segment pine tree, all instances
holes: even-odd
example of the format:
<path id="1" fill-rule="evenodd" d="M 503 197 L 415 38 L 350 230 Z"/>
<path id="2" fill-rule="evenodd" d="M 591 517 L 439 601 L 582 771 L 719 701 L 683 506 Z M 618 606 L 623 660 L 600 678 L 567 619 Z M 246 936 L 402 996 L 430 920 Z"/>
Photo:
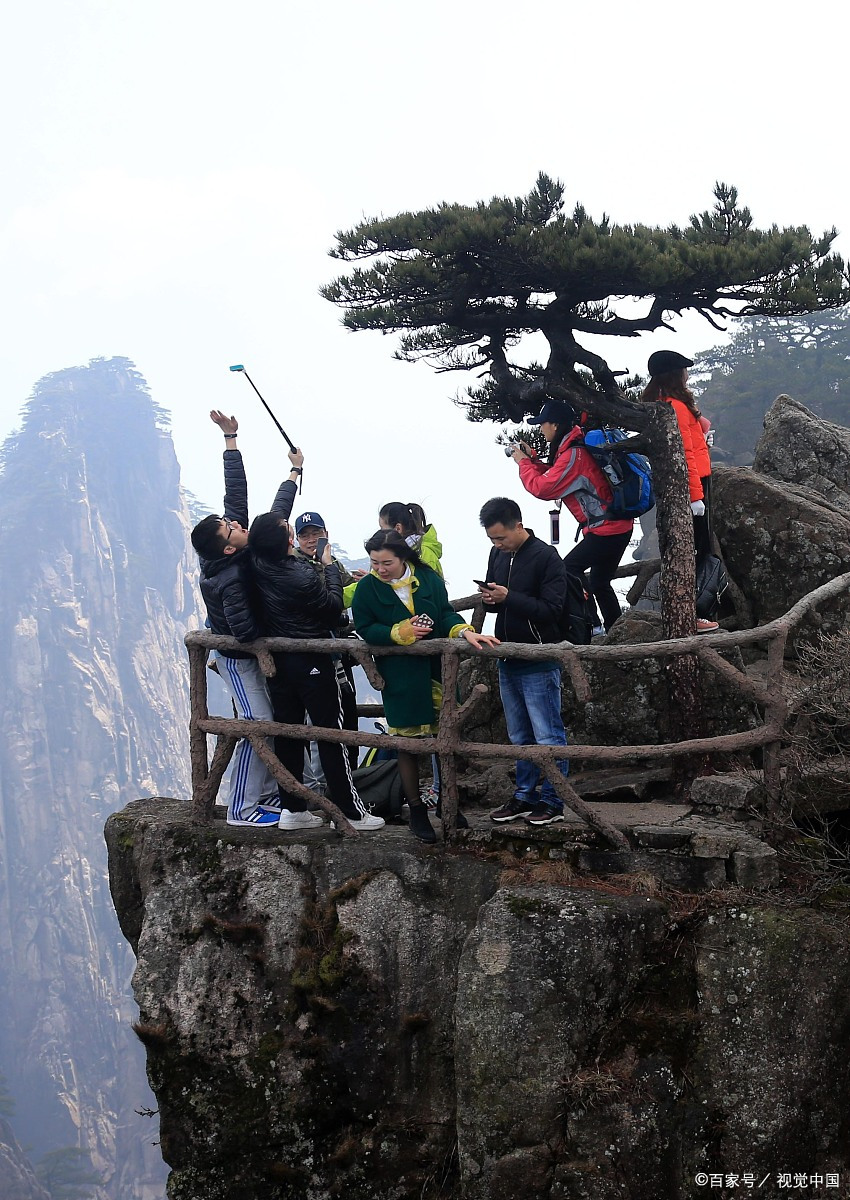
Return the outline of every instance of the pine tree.
<path id="1" fill-rule="evenodd" d="M 788 316 L 837 306 L 850 300 L 845 264 L 829 250 L 837 232 L 833 228 L 816 240 L 807 228 L 753 230 L 750 210 L 739 206 L 736 188 L 717 183 L 714 208 L 691 217 L 687 228 L 614 225 L 607 215 L 595 222 L 579 203 L 569 217 L 564 212 L 564 186 L 541 173 L 529 196 L 512 200 L 502 197 L 470 206 L 444 204 L 435 209 L 368 221 L 338 235 L 331 255 L 345 262 L 368 263 L 324 287 L 322 295 L 345 309 L 344 324 L 348 329 L 402 333 L 397 357 L 409 361 L 426 358 L 440 370 L 465 370 L 489 373 L 488 393 L 470 389 L 470 416 L 519 421 L 539 407 L 540 395 L 553 387 L 577 407 L 606 412 L 600 397 L 616 404 L 623 400 L 617 371 L 576 339 L 589 335 L 627 337 L 669 326 L 670 317 L 693 308 L 715 325 L 734 315 Z M 546 365 L 522 365 L 516 353 L 525 334 L 541 333 L 550 347 Z M 638 316 L 633 302 L 645 302 L 645 311 Z"/>
<path id="2" fill-rule="evenodd" d="M 95 1189 L 103 1183 L 100 1174 L 93 1170 L 88 1152 L 76 1147 L 64 1147 L 45 1154 L 36 1166 L 36 1175 L 53 1200 L 92 1200 Z"/>

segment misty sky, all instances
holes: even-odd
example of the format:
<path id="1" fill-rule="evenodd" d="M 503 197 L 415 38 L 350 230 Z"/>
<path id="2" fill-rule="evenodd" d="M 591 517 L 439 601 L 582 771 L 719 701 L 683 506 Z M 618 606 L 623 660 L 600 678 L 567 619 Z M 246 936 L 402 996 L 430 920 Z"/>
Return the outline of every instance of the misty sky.
<path id="1" fill-rule="evenodd" d="M 844 158 L 846 105 L 839 4 L 815 1 L 792 9 L 754 0 L 731 9 L 667 3 L 462 2 L 293 4 L 183 0 L 29 0 L 4 20 L 2 254 L 3 387 L 0 396 L 0 435 L 6 436 L 38 377 L 98 356 L 127 355 L 147 378 L 157 402 L 170 410 L 185 484 L 213 509 L 220 505 L 222 438 L 206 417 L 213 405 L 238 414 L 254 513 L 265 509 L 285 468 L 284 445 L 244 380 L 227 370 L 242 361 L 307 455 L 303 507 L 320 509 L 337 541 L 353 554 L 375 527 L 379 504 L 393 499 L 421 501 L 443 537 L 451 594 L 462 594 L 486 560 L 487 546 L 475 523 L 482 500 L 500 492 L 521 500 L 528 524 L 545 532 L 547 507 L 524 494 L 488 427 L 470 426 L 449 400 L 465 379 L 393 361 L 394 338 L 343 332 L 338 311 L 317 295 L 339 266 L 326 256 L 335 232 L 367 217 L 436 204 L 526 193 L 542 169 L 567 184 L 567 201 L 619 222 L 684 223 L 692 212 L 710 207 L 715 179 L 735 183 L 757 226 L 807 224 L 816 232 L 837 224 L 839 252 L 850 255 L 847 187 L 838 165 Z M 615 368 L 643 369 L 648 352 L 664 344 L 692 352 L 718 340 L 709 326 L 693 317 L 679 334 L 609 344 L 605 354 Z"/>

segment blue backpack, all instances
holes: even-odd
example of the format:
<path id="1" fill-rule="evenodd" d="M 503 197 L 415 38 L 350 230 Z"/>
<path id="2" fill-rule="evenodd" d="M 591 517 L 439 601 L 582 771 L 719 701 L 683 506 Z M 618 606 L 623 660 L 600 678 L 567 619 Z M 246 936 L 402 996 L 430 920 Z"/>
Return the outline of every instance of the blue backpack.
<path id="1" fill-rule="evenodd" d="M 606 515 L 612 519 L 625 519 L 638 517 L 651 510 L 656 505 L 652 484 L 652 470 L 649 460 L 643 455 L 635 452 L 617 453 L 609 448 L 631 436 L 619 428 L 606 428 L 587 431 L 583 442 L 606 476 L 613 493 L 613 497 L 607 508 Z"/>

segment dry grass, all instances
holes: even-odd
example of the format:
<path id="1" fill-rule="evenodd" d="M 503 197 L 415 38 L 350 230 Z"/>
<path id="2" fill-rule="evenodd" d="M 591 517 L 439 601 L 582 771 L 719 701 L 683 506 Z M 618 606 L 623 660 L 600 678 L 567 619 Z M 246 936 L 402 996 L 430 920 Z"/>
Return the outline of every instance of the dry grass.
<path id="1" fill-rule="evenodd" d="M 634 1096 L 636 1089 L 633 1077 L 638 1060 L 635 1050 L 629 1046 L 620 1058 L 572 1073 L 561 1080 L 567 1113 L 582 1113 L 611 1104 L 627 1094 Z"/>

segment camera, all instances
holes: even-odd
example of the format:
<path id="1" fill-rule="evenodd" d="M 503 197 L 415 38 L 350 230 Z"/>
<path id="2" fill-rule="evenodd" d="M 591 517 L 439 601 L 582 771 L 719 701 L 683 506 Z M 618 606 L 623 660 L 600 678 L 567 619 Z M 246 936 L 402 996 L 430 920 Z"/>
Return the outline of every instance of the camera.
<path id="1" fill-rule="evenodd" d="M 506 457 L 511 457 L 516 447 L 516 443 L 511 443 L 503 446 L 503 450 Z"/>

